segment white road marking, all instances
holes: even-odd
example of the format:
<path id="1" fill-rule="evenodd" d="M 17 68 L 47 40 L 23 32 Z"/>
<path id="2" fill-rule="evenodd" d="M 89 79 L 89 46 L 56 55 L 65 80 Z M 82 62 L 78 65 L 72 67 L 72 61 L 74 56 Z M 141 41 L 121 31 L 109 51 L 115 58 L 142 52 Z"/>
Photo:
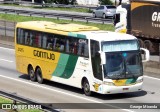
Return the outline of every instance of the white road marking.
<path id="1" fill-rule="evenodd" d="M 33 86 L 41 88 L 52 91 L 63 94 L 74 97 L 85 100 L 96 103 L 105 103 L 103 102 L 102 102 L 94 100 L 87 98 L 83 98 L 85 97 L 78 96 L 71 94 L 58 90 L 53 89 L 37 84 L 36 84 L 29 82 L 18 79 L 12 78 L 13 77 L 9 77 L 2 75 L 0 75 L 0 77 L 6 78 L 12 80 L 27 84 Z M 115 108 L 119 108 L 117 109 L 123 110 L 129 112 L 135 112 L 127 109 L 120 109 L 120 107 L 115 106 L 107 104 L 107 105 L 112 107 Z"/>
<path id="2" fill-rule="evenodd" d="M 0 61 L 4 61 L 12 63 L 14 61 L 4 59 L 0 59 Z"/>
<path id="3" fill-rule="evenodd" d="M 0 49 L 9 50 L 14 51 L 15 49 L 8 48 L 2 47 L 0 47 Z"/>
<path id="4" fill-rule="evenodd" d="M 144 77 L 156 80 L 160 80 L 159 78 L 152 77 L 145 75 Z"/>

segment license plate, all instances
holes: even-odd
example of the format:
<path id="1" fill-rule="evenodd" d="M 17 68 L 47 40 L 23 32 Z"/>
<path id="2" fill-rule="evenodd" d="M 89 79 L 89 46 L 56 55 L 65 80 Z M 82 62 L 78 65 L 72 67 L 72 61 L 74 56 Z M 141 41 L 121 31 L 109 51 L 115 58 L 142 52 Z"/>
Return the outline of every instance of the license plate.
<path id="1" fill-rule="evenodd" d="M 129 90 L 129 88 L 123 88 L 123 90 Z"/>

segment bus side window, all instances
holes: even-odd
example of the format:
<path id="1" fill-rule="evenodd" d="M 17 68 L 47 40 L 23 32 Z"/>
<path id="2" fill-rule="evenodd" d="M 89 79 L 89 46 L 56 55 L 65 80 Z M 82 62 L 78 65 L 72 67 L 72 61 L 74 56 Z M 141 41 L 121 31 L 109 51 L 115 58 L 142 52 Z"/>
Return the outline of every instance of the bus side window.
<path id="1" fill-rule="evenodd" d="M 89 55 L 88 43 L 85 43 L 84 46 L 84 56 L 88 57 Z"/>
<path id="2" fill-rule="evenodd" d="M 65 45 L 66 49 L 66 53 L 69 53 L 69 39 L 67 39 L 66 42 L 66 47 Z"/>
<path id="3" fill-rule="evenodd" d="M 78 39 L 70 37 L 72 38 L 68 39 L 69 41 L 69 52 L 73 54 L 77 54 L 78 52 Z"/>
<path id="4" fill-rule="evenodd" d="M 79 39 L 78 50 L 78 55 L 84 56 L 87 57 L 89 56 L 88 47 L 88 41 L 83 39 Z"/>
<path id="5" fill-rule="evenodd" d="M 30 37 L 29 31 L 25 31 L 25 43 L 26 45 L 30 45 L 31 38 Z"/>
<path id="6" fill-rule="evenodd" d="M 77 49 L 78 46 L 76 41 L 75 40 L 72 44 L 72 52 L 73 54 L 77 54 L 78 50 Z"/>
<path id="7" fill-rule="evenodd" d="M 32 33 L 33 45 L 31 46 L 36 46 L 36 40 L 35 42 L 36 38 L 34 30 Z"/>
<path id="8" fill-rule="evenodd" d="M 51 49 L 52 51 L 53 47 L 54 41 L 53 35 L 51 35 L 49 34 L 47 38 L 47 49 Z"/>
<path id="9" fill-rule="evenodd" d="M 65 39 L 62 37 L 60 40 L 60 51 L 62 51 L 63 52 L 65 48 L 64 46 L 65 44 Z"/>
<path id="10" fill-rule="evenodd" d="M 33 34 L 31 30 L 30 32 L 30 36 L 29 34 L 30 38 L 30 42 L 29 45 L 32 46 L 33 46 Z"/>
<path id="11" fill-rule="evenodd" d="M 38 32 L 38 47 L 40 47 L 41 49 L 42 45 L 42 33 Z"/>
<path id="12" fill-rule="evenodd" d="M 38 35 L 36 31 L 35 38 L 35 46 L 38 47 L 39 47 L 39 33 Z"/>
<path id="13" fill-rule="evenodd" d="M 41 43 L 41 38 L 42 40 L 41 35 L 41 33 L 39 32 L 34 31 L 32 34 L 33 46 L 37 47 L 41 47 L 42 46 Z"/>
<path id="14" fill-rule="evenodd" d="M 58 51 L 60 51 L 60 39 L 58 38 L 56 38 L 55 50 Z"/>
<path id="15" fill-rule="evenodd" d="M 20 33 L 21 29 L 19 28 L 17 28 L 17 36 L 16 34 L 17 38 L 17 41 L 16 39 L 17 43 L 20 43 L 20 37 L 21 39 Z"/>
<path id="16" fill-rule="evenodd" d="M 43 35 L 42 48 L 45 48 L 46 50 L 47 46 L 47 35 L 45 34 Z"/>
<path id="17" fill-rule="evenodd" d="M 25 41 L 24 36 L 24 29 L 22 29 L 18 28 L 17 34 L 18 32 L 17 37 L 18 35 L 17 43 L 22 44 L 26 43 L 23 41 Z"/>

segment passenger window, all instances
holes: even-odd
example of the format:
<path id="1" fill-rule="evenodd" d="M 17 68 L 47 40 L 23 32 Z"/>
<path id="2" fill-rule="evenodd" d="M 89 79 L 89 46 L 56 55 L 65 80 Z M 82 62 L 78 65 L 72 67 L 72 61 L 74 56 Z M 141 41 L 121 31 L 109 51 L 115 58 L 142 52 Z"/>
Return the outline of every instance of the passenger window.
<path id="1" fill-rule="evenodd" d="M 53 50 L 54 40 L 53 35 L 52 34 L 48 34 L 47 41 L 47 49 L 49 49 Z"/>
<path id="2" fill-rule="evenodd" d="M 84 56 L 87 57 L 89 56 L 88 49 L 88 41 L 85 39 L 79 39 L 78 42 L 78 55 Z"/>
<path id="3" fill-rule="evenodd" d="M 45 48 L 46 50 L 47 46 L 47 34 L 45 34 L 41 37 L 43 37 L 42 46 L 42 48 Z"/>
<path id="4" fill-rule="evenodd" d="M 69 37 L 66 41 L 66 52 L 68 53 L 77 54 L 78 50 L 78 39 L 70 37 L 70 39 Z"/>
<path id="5" fill-rule="evenodd" d="M 17 43 L 22 44 L 26 43 L 25 42 L 24 35 L 24 30 L 19 28 L 17 30 L 18 35 L 17 33 Z"/>
<path id="6" fill-rule="evenodd" d="M 29 43 L 33 45 L 31 46 L 39 47 L 43 46 L 41 45 L 42 41 L 41 42 L 42 37 L 41 39 L 42 34 L 39 32 L 33 31 L 32 33 L 31 40 L 33 40 L 33 43 L 32 41 Z"/>

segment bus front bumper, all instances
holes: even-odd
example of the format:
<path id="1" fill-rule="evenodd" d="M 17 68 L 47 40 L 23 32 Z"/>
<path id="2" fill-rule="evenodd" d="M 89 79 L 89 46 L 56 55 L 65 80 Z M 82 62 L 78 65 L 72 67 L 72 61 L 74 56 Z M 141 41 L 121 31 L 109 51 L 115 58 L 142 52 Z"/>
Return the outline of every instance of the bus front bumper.
<path id="1" fill-rule="evenodd" d="M 102 94 L 109 94 L 124 93 L 132 92 L 141 91 L 142 90 L 142 86 L 143 82 L 139 83 L 137 83 L 133 85 L 125 86 L 114 86 L 104 85 L 102 86 L 103 90 L 102 88 Z"/>

